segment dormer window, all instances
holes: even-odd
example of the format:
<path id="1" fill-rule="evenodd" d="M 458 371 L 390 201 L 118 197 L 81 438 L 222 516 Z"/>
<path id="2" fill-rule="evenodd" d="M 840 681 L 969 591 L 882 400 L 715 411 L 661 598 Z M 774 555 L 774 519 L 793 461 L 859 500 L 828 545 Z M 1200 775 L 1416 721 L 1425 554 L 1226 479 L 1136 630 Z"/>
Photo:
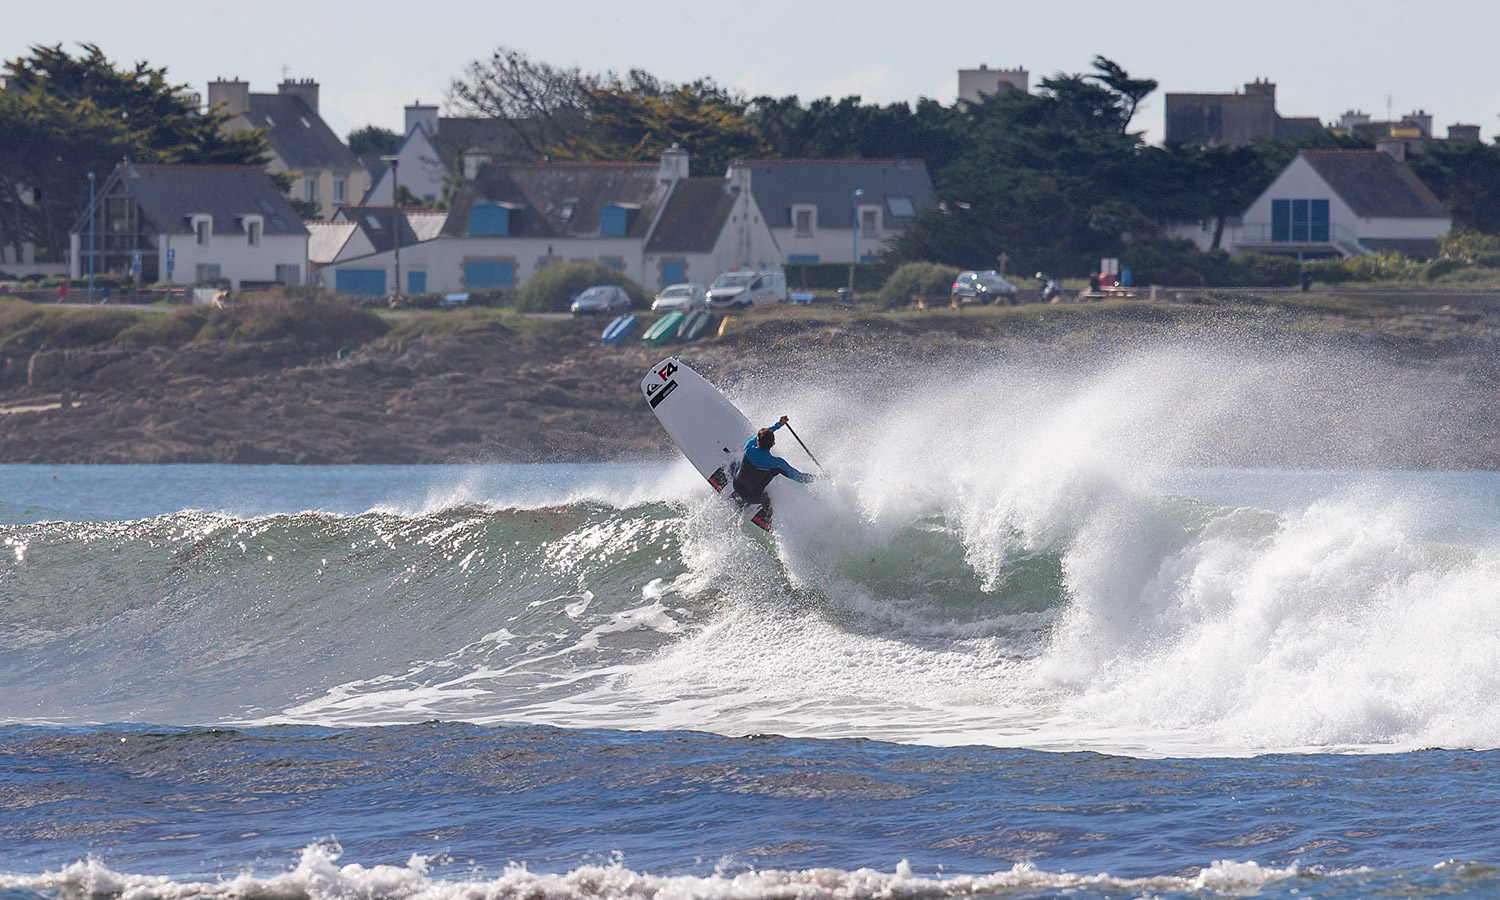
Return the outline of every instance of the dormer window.
<path id="1" fill-rule="evenodd" d="M 791 210 L 795 233 L 799 236 L 811 236 L 816 226 L 816 205 L 795 205 Z"/>
<path id="2" fill-rule="evenodd" d="M 246 227 L 248 245 L 252 247 L 257 247 L 261 245 L 262 229 L 262 223 L 258 220 L 253 220 L 248 222 Z"/>
<path id="3" fill-rule="evenodd" d="M 510 218 L 512 210 L 506 205 L 496 204 L 478 204 L 470 207 L 468 235 L 475 237 L 504 237 L 510 235 Z"/>
<path id="4" fill-rule="evenodd" d="M 625 237 L 628 231 L 632 213 L 639 208 L 637 204 L 616 204 L 605 205 L 600 211 L 600 237 Z"/>
<path id="5" fill-rule="evenodd" d="M 205 247 L 209 246 L 212 232 L 212 216 L 205 214 L 193 214 L 188 217 L 189 227 L 195 235 L 196 246 Z"/>

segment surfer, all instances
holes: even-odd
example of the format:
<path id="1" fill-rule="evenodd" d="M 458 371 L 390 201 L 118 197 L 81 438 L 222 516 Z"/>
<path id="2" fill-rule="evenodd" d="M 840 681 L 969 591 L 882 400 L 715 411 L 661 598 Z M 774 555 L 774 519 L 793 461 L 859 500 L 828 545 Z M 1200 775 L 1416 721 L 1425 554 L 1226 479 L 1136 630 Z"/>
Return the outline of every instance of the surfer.
<path id="1" fill-rule="evenodd" d="M 775 431 L 788 423 L 788 417 L 784 415 L 769 428 L 761 428 L 745 442 L 742 460 L 734 472 L 732 498 L 744 505 L 758 504 L 760 508 L 752 520 L 762 527 L 768 528 L 772 517 L 772 510 L 766 488 L 775 477 L 782 474 L 800 483 L 810 483 L 817 477 L 813 474 L 801 472 L 784 460 L 770 452 L 775 443 Z"/>

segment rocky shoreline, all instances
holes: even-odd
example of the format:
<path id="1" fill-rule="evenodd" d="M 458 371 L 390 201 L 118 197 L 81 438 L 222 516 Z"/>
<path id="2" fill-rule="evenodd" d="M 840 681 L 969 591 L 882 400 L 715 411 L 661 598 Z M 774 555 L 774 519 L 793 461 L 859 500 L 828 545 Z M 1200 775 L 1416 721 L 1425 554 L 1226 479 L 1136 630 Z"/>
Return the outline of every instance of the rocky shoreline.
<path id="1" fill-rule="evenodd" d="M 1255 348 L 1373 360 L 1397 376 L 1442 384 L 1461 401 L 1436 421 L 1430 445 L 1393 458 L 1389 451 L 1282 453 L 1280 459 L 1215 461 L 1309 465 L 1368 464 L 1500 469 L 1500 301 L 1483 294 L 1458 300 L 1416 294 L 1392 299 L 1223 296 L 1068 307 L 888 313 L 783 308 L 750 313 L 725 339 L 658 348 L 633 340 L 613 348 L 599 345 L 600 321 L 525 322 L 479 310 L 447 313 L 442 328 L 396 330 L 341 354 L 287 338 L 260 342 L 194 341 L 176 347 L 103 345 L 55 349 L 0 345 L 0 463 L 176 463 L 321 464 L 585 461 L 666 457 L 672 450 L 639 398 L 637 384 L 647 365 L 674 351 L 713 377 L 727 381 L 817 367 L 873 368 L 1001 358 L 1055 365 L 1157 344 L 1221 346 L 1252 339 Z"/>

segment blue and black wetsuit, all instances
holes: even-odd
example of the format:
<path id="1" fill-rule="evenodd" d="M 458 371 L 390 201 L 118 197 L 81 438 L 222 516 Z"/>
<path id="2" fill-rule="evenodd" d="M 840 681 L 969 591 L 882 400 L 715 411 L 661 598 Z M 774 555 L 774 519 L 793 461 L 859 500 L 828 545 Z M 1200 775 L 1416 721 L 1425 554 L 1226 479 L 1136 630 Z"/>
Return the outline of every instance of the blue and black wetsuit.
<path id="1" fill-rule="evenodd" d="M 771 516 L 771 505 L 765 489 L 775 477 L 782 474 L 801 483 L 811 482 L 816 476 L 798 470 L 769 451 L 758 446 L 758 434 L 749 437 L 744 447 L 744 455 L 734 475 L 732 495 L 746 504 L 759 504 L 761 508 L 757 516 L 769 522 Z M 782 425 L 778 422 L 770 426 L 771 431 L 778 430 Z"/>

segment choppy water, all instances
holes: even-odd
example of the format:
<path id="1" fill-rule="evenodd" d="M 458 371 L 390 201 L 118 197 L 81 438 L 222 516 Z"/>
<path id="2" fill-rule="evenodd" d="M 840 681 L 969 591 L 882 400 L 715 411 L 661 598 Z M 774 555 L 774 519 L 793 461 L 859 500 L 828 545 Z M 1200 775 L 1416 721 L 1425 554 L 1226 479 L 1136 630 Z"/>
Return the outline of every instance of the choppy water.
<path id="1" fill-rule="evenodd" d="M 775 542 L 762 541 L 679 464 L 471 468 L 0 467 L 0 897 L 470 898 L 1155 897 L 1493 896 L 1500 893 L 1500 478 L 1488 473 L 1324 472 L 1195 468 L 1135 432 L 1140 407 L 1094 389 L 1026 422 L 936 412 L 962 440 L 936 447 L 923 423 L 890 419 L 881 436 L 799 427 L 836 474 L 811 490 L 782 488 Z"/>

